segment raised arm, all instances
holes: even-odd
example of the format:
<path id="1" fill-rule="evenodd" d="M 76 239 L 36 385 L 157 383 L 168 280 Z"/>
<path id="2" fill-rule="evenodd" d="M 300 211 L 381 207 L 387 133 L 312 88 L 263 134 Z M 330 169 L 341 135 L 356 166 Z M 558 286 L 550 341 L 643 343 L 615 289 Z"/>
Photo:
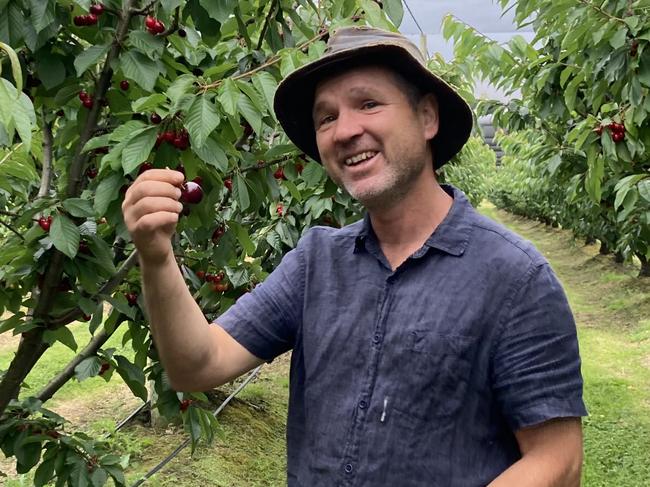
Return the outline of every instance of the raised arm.
<path id="1" fill-rule="evenodd" d="M 263 362 L 248 351 L 218 326 L 210 326 L 186 285 L 174 257 L 171 242 L 182 206 L 179 201 L 184 175 L 178 171 L 153 169 L 140 175 L 126 193 L 122 208 L 126 225 L 139 252 L 145 302 L 149 317 L 153 338 L 172 386 L 177 390 L 188 391 L 207 390 L 232 379 Z"/>

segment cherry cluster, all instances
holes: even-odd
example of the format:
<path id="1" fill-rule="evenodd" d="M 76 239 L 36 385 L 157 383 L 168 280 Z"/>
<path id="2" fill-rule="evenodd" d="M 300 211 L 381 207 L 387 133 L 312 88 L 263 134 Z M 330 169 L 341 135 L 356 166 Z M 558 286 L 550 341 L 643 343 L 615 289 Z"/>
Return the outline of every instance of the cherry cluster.
<path id="1" fill-rule="evenodd" d="M 625 138 L 625 125 L 613 122 L 608 125 L 612 135 L 612 140 L 616 143 L 623 141 Z"/>
<path id="2" fill-rule="evenodd" d="M 225 273 L 222 271 L 218 272 L 217 274 L 207 273 L 203 271 L 197 271 L 196 276 L 201 280 L 213 284 L 213 291 L 222 293 L 227 291 L 231 288 L 228 283 L 224 281 L 225 277 Z"/>
<path id="3" fill-rule="evenodd" d="M 184 128 L 178 131 L 174 130 L 170 130 L 164 131 L 158 134 L 155 146 L 158 147 L 163 143 L 166 142 L 181 150 L 186 150 L 190 145 L 190 141 L 188 132 Z"/>
<path id="4" fill-rule="evenodd" d="M 93 97 L 90 95 L 84 90 L 80 91 L 78 96 L 84 107 L 88 109 L 91 109 L 93 105 Z"/>
<path id="5" fill-rule="evenodd" d="M 93 4 L 90 8 L 90 14 L 86 15 L 76 16 L 72 19 L 75 26 L 89 26 L 97 24 L 100 16 L 104 13 L 104 8 L 103 4 Z"/>
<path id="6" fill-rule="evenodd" d="M 159 20 L 151 16 L 147 16 L 145 19 L 145 26 L 148 32 L 153 35 L 157 35 L 165 31 L 165 25 Z"/>

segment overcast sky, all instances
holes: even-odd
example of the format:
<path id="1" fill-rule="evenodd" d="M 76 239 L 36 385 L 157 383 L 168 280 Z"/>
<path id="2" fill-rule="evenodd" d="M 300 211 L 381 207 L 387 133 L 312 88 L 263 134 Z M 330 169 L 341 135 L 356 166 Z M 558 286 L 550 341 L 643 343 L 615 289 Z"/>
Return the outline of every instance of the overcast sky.
<path id="1" fill-rule="evenodd" d="M 430 53 L 439 52 L 447 59 L 451 59 L 453 55 L 453 45 L 445 41 L 441 34 L 441 24 L 444 16 L 450 13 L 494 40 L 501 42 L 506 42 L 515 34 L 521 35 L 528 40 L 532 39 L 534 35 L 530 26 L 524 30 L 517 30 L 513 20 L 514 15 L 511 11 L 504 16 L 496 0 L 403 0 L 404 6 L 404 17 L 399 30 L 418 45 L 420 32 L 416 23 L 406 7 L 407 3 L 420 27 L 427 36 L 427 46 Z M 478 86 L 476 94 L 480 96 L 487 96 L 492 97 L 496 95 L 488 86 Z"/>

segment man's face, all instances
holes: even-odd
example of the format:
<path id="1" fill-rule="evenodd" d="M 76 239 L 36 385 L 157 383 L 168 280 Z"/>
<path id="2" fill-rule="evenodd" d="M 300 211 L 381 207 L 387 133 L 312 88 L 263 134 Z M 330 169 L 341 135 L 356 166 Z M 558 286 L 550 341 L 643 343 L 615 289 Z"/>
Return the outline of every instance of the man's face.
<path id="1" fill-rule="evenodd" d="M 432 161 L 427 142 L 438 132 L 437 104 L 433 95 L 424 96 L 416 109 L 411 106 L 402 86 L 391 71 L 382 67 L 370 66 L 353 69 L 322 82 L 316 89 L 313 113 L 317 144 L 324 167 L 332 179 L 368 208 L 389 206 L 399 200 L 413 188 L 424 171 L 432 169 Z"/>

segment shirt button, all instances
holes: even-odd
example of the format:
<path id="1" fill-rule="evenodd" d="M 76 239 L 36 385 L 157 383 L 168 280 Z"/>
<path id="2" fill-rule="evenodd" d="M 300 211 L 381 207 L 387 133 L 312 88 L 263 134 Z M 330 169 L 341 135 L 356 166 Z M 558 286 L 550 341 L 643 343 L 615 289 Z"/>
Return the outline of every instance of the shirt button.
<path id="1" fill-rule="evenodd" d="M 346 464 L 344 468 L 345 472 L 349 474 L 350 473 L 353 471 L 353 465 L 351 464 Z"/>
<path id="2" fill-rule="evenodd" d="M 372 340 L 374 344 L 378 344 L 381 340 L 381 335 L 378 333 L 373 336 L 373 340 Z"/>
<path id="3" fill-rule="evenodd" d="M 358 405 L 360 409 L 366 409 L 367 405 L 367 402 L 365 400 L 361 400 Z"/>

